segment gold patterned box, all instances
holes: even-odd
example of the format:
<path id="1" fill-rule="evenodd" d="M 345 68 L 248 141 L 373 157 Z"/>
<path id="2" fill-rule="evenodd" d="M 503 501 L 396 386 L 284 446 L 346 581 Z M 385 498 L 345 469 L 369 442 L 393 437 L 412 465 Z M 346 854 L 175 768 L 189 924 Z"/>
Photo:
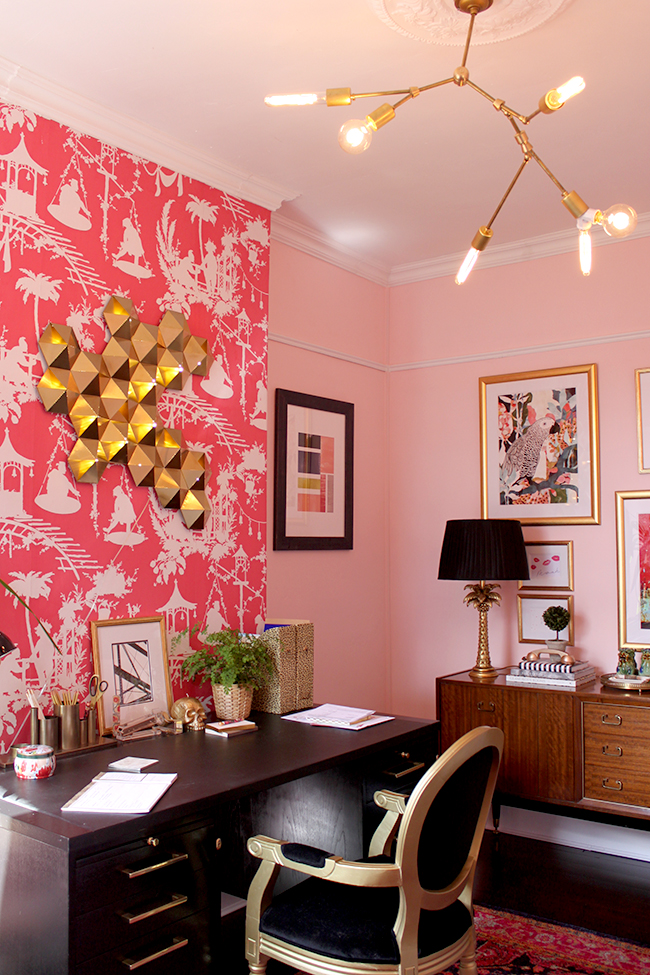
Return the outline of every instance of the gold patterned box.
<path id="1" fill-rule="evenodd" d="M 253 709 L 278 714 L 284 714 L 313 706 L 314 627 L 312 622 L 301 620 L 267 620 L 266 625 L 272 625 L 264 634 L 269 646 L 274 663 L 275 671 L 269 683 L 263 688 L 255 690 L 253 700 Z"/>

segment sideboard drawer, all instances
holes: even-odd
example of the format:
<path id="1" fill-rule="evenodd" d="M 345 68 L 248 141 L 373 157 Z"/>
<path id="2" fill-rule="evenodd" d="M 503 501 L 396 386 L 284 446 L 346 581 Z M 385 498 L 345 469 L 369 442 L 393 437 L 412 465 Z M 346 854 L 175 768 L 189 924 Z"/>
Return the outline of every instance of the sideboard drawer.
<path id="1" fill-rule="evenodd" d="M 643 773 L 611 769 L 606 767 L 586 765 L 584 794 L 586 799 L 593 799 L 641 807 L 650 807 L 650 770 Z"/>
<path id="2" fill-rule="evenodd" d="M 583 715 L 585 742 L 589 740 L 590 735 L 610 735 L 615 732 L 620 737 L 649 740 L 650 734 L 650 709 L 625 705 L 619 706 L 608 702 L 606 703 L 584 703 Z"/>

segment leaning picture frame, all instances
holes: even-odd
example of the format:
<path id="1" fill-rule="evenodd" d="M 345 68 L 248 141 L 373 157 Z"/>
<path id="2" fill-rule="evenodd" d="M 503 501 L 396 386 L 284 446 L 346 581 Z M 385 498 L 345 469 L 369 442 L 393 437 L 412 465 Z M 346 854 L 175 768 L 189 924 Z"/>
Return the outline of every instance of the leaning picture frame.
<path id="1" fill-rule="evenodd" d="M 650 492 L 616 492 L 618 599 L 619 647 L 650 648 Z"/>
<path id="2" fill-rule="evenodd" d="M 119 704 L 120 724 L 126 725 L 161 711 L 169 712 L 173 703 L 168 661 L 166 634 L 163 615 L 141 618 L 91 621 L 93 667 L 100 680 L 108 683 L 107 689 L 97 703 L 97 721 L 100 735 L 110 733 L 113 728 L 114 705 Z"/>
<path id="3" fill-rule="evenodd" d="M 529 569 L 529 580 L 519 580 L 519 590 L 545 590 L 572 591 L 574 587 L 573 564 L 573 540 L 566 541 L 555 541 L 525 542 L 526 557 Z"/>
<path id="4" fill-rule="evenodd" d="M 275 441 L 274 550 L 296 550 L 353 549 L 353 485 L 354 407 L 352 403 L 276 388 L 275 399 Z"/>
<path id="5" fill-rule="evenodd" d="M 481 510 L 483 518 L 513 518 L 524 524 L 600 524 L 600 516 L 597 369 L 595 364 L 479 378 L 481 442 Z"/>
<path id="6" fill-rule="evenodd" d="M 554 632 L 549 629 L 542 619 L 543 613 L 552 606 L 560 606 L 570 612 L 570 622 L 568 627 L 561 631 L 559 639 L 564 640 L 570 645 L 574 645 L 574 623 L 573 596 L 554 596 L 543 594 L 517 594 L 518 628 L 518 638 L 520 643 L 545 643 L 546 640 L 555 638 Z"/>

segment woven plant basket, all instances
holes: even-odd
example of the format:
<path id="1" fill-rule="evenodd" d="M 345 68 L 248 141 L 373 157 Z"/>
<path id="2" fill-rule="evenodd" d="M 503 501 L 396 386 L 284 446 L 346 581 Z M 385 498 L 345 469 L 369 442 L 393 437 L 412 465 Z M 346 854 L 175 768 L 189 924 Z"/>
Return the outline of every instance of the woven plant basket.
<path id="1" fill-rule="evenodd" d="M 243 685 L 233 685 L 230 692 L 226 692 L 221 684 L 213 684 L 212 689 L 216 718 L 220 720 L 244 720 L 250 713 L 252 705 L 253 689 Z"/>

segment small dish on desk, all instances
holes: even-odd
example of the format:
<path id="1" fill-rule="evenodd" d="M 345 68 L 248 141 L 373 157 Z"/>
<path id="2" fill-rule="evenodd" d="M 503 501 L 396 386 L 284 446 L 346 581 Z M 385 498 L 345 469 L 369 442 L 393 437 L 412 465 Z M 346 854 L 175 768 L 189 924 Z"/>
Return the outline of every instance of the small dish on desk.
<path id="1" fill-rule="evenodd" d="M 623 675 L 614 673 L 610 674 L 605 674 L 601 675 L 600 680 L 603 685 L 624 690 L 632 690 L 645 691 L 650 690 L 650 677 L 645 676 Z"/>

